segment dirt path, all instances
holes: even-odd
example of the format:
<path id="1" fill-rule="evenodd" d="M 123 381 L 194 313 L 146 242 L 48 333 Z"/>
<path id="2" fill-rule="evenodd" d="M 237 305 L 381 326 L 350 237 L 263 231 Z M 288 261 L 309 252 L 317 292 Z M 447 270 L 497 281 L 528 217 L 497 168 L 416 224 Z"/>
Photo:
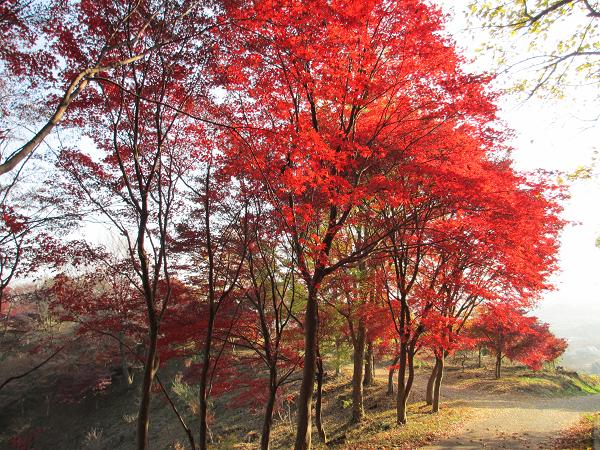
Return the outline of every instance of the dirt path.
<path id="1" fill-rule="evenodd" d="M 431 450 L 453 448 L 471 449 L 490 448 L 531 449 L 548 448 L 559 432 L 576 423 L 583 413 L 600 411 L 600 394 L 592 395 L 548 399 L 536 397 L 516 396 L 511 397 L 501 396 L 483 396 L 479 394 L 472 399 L 465 399 L 465 392 L 449 390 L 447 396 L 467 400 L 467 405 L 475 409 L 475 416 L 465 427 L 462 433 L 451 438 L 439 441 L 426 448 Z"/>

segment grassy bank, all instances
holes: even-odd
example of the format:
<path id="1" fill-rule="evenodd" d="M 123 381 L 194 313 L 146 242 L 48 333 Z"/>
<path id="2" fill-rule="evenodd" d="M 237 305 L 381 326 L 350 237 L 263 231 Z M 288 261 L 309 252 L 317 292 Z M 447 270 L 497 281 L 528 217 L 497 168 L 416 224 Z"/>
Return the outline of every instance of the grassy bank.
<path id="1" fill-rule="evenodd" d="M 387 368 L 383 363 L 377 367 L 375 385 L 364 388 L 365 419 L 359 424 L 351 424 L 351 365 L 344 366 L 339 377 L 329 368 L 324 387 L 323 419 L 329 446 L 322 445 L 315 431 L 313 439 L 316 449 L 418 448 L 438 439 L 452 436 L 477 417 L 475 410 L 466 406 L 470 398 L 476 397 L 527 395 L 539 397 L 558 397 L 568 395 L 580 395 L 600 392 L 600 380 L 596 377 L 552 370 L 533 372 L 525 368 L 507 365 L 500 380 L 494 380 L 490 362 L 485 358 L 486 367 L 474 368 L 471 364 L 464 368 L 450 357 L 444 381 L 441 411 L 433 415 L 424 401 L 426 381 L 431 369 L 431 360 L 419 361 L 412 393 L 409 401 L 408 422 L 405 426 L 396 426 L 395 397 L 387 395 Z M 139 373 L 134 385 L 128 388 L 116 381 L 104 390 L 90 393 L 76 403 L 61 401 L 58 394 L 72 382 L 64 374 L 65 367 L 71 368 L 73 373 L 80 373 L 78 366 L 67 365 L 68 362 L 81 361 L 85 354 L 83 348 L 46 366 L 29 379 L 20 380 L 0 393 L 0 448 L 17 448 L 16 437 L 31 448 L 70 448 L 123 450 L 135 447 L 135 423 L 137 415 Z M 241 392 L 234 388 L 230 393 L 212 400 L 210 425 L 214 440 L 213 449 L 254 449 L 258 447 L 262 422 L 263 405 L 250 394 L 249 403 L 241 405 L 235 399 Z M 153 395 L 150 437 L 153 448 L 179 450 L 188 447 L 186 437 L 161 393 L 157 392 Z M 194 432 L 198 429 L 197 410 L 197 386 L 180 382 L 179 363 L 175 362 L 161 367 L 160 375 L 178 408 Z M 282 395 L 291 397 L 275 415 L 272 436 L 272 449 L 283 449 L 292 447 L 295 430 L 295 409 L 293 397 L 299 386 L 291 383 Z M 580 434 L 589 429 L 588 422 L 580 424 Z"/>
<path id="2" fill-rule="evenodd" d="M 575 395 L 582 395 L 600 393 L 600 380 L 598 376 L 579 374 L 575 372 L 561 371 L 550 369 L 534 371 L 518 366 L 504 368 L 501 379 L 494 379 L 488 370 L 484 371 L 480 369 L 467 369 L 463 372 L 456 375 L 456 386 L 471 389 L 478 392 L 495 394 L 514 393 L 527 394 L 546 397 L 555 397 Z"/>
<path id="3" fill-rule="evenodd" d="M 422 400 L 423 386 L 421 381 L 416 384 L 408 412 L 408 423 L 403 426 L 396 425 L 395 397 L 386 395 L 387 387 L 384 368 L 379 368 L 374 385 L 366 387 L 364 400 L 365 414 L 364 420 L 359 424 L 350 424 L 351 412 L 351 379 L 349 369 L 344 370 L 340 376 L 327 378 L 324 390 L 324 403 L 323 420 L 328 442 L 327 446 L 320 442 L 315 430 L 313 434 L 314 449 L 351 449 L 393 448 L 402 449 L 417 448 L 425 445 L 436 439 L 448 436 L 460 430 L 473 413 L 461 400 L 447 400 L 438 414 L 430 414 L 430 407 Z M 295 430 L 295 422 L 278 421 L 274 426 L 272 438 L 273 448 L 288 448 L 292 447 Z M 258 441 L 258 435 L 255 442 L 227 446 L 223 440 L 217 448 L 232 448 L 255 449 Z M 420 375 L 420 379 L 425 380 L 425 370 Z"/>

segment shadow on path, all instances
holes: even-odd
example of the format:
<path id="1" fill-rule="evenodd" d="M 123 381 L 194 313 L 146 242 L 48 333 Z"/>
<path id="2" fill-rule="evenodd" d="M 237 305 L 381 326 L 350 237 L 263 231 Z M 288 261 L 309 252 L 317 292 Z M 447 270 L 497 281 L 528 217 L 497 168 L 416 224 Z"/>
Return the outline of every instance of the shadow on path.
<path id="1" fill-rule="evenodd" d="M 544 398 L 523 396 L 505 397 L 486 397 L 478 394 L 471 398 L 465 398 L 465 393 L 453 392 L 449 388 L 448 398 L 461 398 L 467 405 L 475 410 L 475 416 L 460 434 L 447 439 L 441 440 L 425 448 L 430 449 L 462 448 L 467 449 L 492 448 L 529 449 L 549 448 L 560 432 L 576 423 L 582 414 L 600 411 L 600 394 L 558 398 Z"/>

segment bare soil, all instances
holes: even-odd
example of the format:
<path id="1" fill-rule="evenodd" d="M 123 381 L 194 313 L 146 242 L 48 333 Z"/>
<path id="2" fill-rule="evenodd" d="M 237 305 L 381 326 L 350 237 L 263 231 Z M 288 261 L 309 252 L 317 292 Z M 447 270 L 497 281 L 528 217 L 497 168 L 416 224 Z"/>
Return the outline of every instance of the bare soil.
<path id="1" fill-rule="evenodd" d="M 583 414 L 600 411 L 600 395 L 581 393 L 581 395 L 556 396 L 550 398 L 533 393 L 525 393 L 517 391 L 509 391 L 501 394 L 492 392 L 484 393 L 475 388 L 455 383 L 446 384 L 445 393 L 446 398 L 461 399 L 474 411 L 474 415 L 464 429 L 452 437 L 440 440 L 425 448 L 432 450 L 436 449 L 459 448 L 467 449 L 492 448 L 527 449 L 554 448 L 563 431 L 577 424 Z"/>

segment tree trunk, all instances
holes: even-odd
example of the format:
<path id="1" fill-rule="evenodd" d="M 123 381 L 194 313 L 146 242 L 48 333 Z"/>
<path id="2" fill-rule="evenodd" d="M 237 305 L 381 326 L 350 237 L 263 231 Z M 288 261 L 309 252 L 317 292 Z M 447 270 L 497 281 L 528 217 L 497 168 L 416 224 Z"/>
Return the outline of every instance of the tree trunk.
<path id="1" fill-rule="evenodd" d="M 318 321 L 318 315 L 317 292 L 314 283 L 309 289 L 308 294 L 304 327 L 305 349 L 303 372 L 302 381 L 298 398 L 297 409 L 297 426 L 296 437 L 294 446 L 295 450 L 307 450 L 311 448 L 311 420 L 312 398 L 314 390 L 314 384 L 316 369 L 316 360 Z"/>
<path id="2" fill-rule="evenodd" d="M 410 393 L 413 385 L 414 379 L 414 349 L 411 347 L 409 350 L 407 357 L 408 376 L 406 384 L 404 391 L 405 399 L 405 404 L 407 404 Z"/>
<path id="3" fill-rule="evenodd" d="M 367 347 L 365 362 L 365 368 L 363 384 L 365 386 L 371 386 L 374 381 L 374 365 L 373 348 L 373 344 L 369 340 Z"/>
<path id="4" fill-rule="evenodd" d="M 407 358 L 407 351 L 406 344 L 402 343 L 401 346 L 399 361 L 396 404 L 397 416 L 397 422 L 400 426 L 406 424 L 407 419 L 406 412 L 406 400 L 407 396 L 405 391 L 407 386 L 405 382 L 406 378 Z"/>
<path id="5" fill-rule="evenodd" d="M 481 368 L 482 366 L 482 348 L 480 345 L 478 348 L 478 368 Z"/>
<path id="6" fill-rule="evenodd" d="M 261 450 L 268 450 L 270 446 L 270 435 L 272 423 L 274 407 L 275 406 L 277 387 L 277 371 L 275 367 L 271 367 L 269 381 L 269 394 L 264 415 L 260 446 Z"/>
<path id="7" fill-rule="evenodd" d="M 426 401 L 427 405 L 432 405 L 433 403 L 433 395 L 434 385 L 437 374 L 437 367 L 438 369 L 437 358 L 435 362 L 428 380 L 427 386 L 426 397 Z"/>
<path id="8" fill-rule="evenodd" d="M 335 350 L 336 354 L 335 365 L 335 376 L 338 377 L 341 373 L 340 343 L 340 338 L 336 336 L 335 341 Z"/>
<path id="9" fill-rule="evenodd" d="M 141 391 L 141 397 L 137 425 L 137 446 L 139 450 L 148 450 L 149 412 L 152 386 L 157 368 L 157 347 L 158 331 L 156 325 L 151 324 L 149 332 L 149 343 L 146 355 Z"/>
<path id="10" fill-rule="evenodd" d="M 415 353 L 414 348 L 414 344 L 408 347 L 404 345 L 401 348 L 400 364 L 398 378 L 397 411 L 397 422 L 402 425 L 407 423 L 407 407 L 409 395 L 410 395 L 414 380 L 414 357 Z M 405 376 L 408 369 L 408 377 Z"/>
<path id="11" fill-rule="evenodd" d="M 325 431 L 322 422 L 322 391 L 324 374 L 323 365 L 320 353 L 317 348 L 317 393 L 315 409 L 315 421 L 319 436 L 322 442 L 325 444 L 327 443 L 327 439 Z"/>
<path id="12" fill-rule="evenodd" d="M 401 355 L 397 355 L 392 361 L 389 369 L 388 376 L 388 380 L 387 395 L 389 396 L 393 396 L 394 394 L 394 381 L 395 365 L 399 363 L 398 362 Z"/>
<path id="13" fill-rule="evenodd" d="M 199 383 L 199 417 L 200 421 L 199 436 L 199 448 L 203 450 L 207 449 L 209 434 L 207 423 L 208 405 L 208 379 L 210 364 L 210 356 L 212 348 L 212 338 L 215 316 L 213 302 L 210 302 L 209 307 L 210 308 L 207 329 L 207 333 L 203 351 L 203 363 Z"/>
<path id="14" fill-rule="evenodd" d="M 501 377 L 501 370 L 502 354 L 501 352 L 497 352 L 496 356 L 495 373 L 495 377 L 496 379 L 500 379 Z"/>
<path id="15" fill-rule="evenodd" d="M 27 158 L 45 139 L 62 119 L 70 105 L 80 92 L 85 89 L 89 81 L 87 77 L 93 73 L 93 69 L 86 69 L 78 74 L 73 80 L 65 92 L 59 104 L 51 117 L 47 122 L 32 138 L 0 164 L 0 176 L 14 169 L 19 163 Z"/>
<path id="16" fill-rule="evenodd" d="M 365 346 L 366 330 L 364 321 L 360 318 L 353 344 L 354 348 L 353 355 L 353 366 L 352 389 L 352 422 L 357 423 L 361 421 L 364 415 L 363 400 L 363 364 L 365 352 Z"/>
<path id="17" fill-rule="evenodd" d="M 439 407 L 441 391 L 441 386 L 443 377 L 444 365 L 444 355 L 442 351 L 441 357 L 436 357 L 436 376 L 434 384 L 433 400 L 432 405 L 432 413 L 435 413 L 439 411 Z"/>

